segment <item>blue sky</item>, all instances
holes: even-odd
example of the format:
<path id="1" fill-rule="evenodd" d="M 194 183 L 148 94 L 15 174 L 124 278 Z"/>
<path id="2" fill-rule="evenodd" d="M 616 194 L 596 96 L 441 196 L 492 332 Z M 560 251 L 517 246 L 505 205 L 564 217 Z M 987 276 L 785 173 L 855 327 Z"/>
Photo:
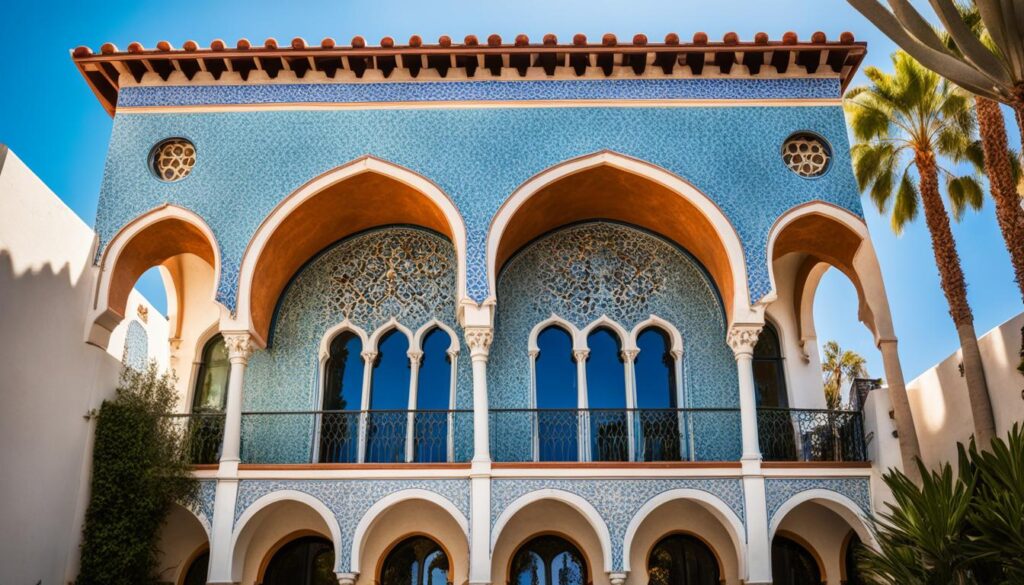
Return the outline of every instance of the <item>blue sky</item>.
<path id="1" fill-rule="evenodd" d="M 893 45 L 842 0 L 585 0 L 395 1 L 383 2 L 250 0 L 245 2 L 179 0 L 175 3 L 111 0 L 98 4 L 62 0 L 43 4 L 16 2 L 7 5 L 0 29 L 9 56 L 0 62 L 0 141 L 8 145 L 87 223 L 93 223 L 111 121 L 72 66 L 67 50 L 83 43 L 95 49 L 108 40 L 123 48 L 134 40 L 150 47 L 162 39 L 178 46 L 190 38 L 205 46 L 218 37 L 231 44 L 243 36 L 258 44 L 269 36 L 285 42 L 298 35 L 313 43 L 328 35 L 345 44 L 357 33 L 373 44 L 386 35 L 402 41 L 417 33 L 429 41 L 445 33 L 458 40 L 467 34 L 500 34 L 507 39 L 524 32 L 534 40 L 551 31 L 567 42 L 578 31 L 595 39 L 610 31 L 625 39 L 641 31 L 654 41 L 673 31 L 685 39 L 700 30 L 716 39 L 733 30 L 746 40 L 762 30 L 777 38 L 791 29 L 804 39 L 819 29 L 834 38 L 847 29 L 870 44 L 866 63 L 888 68 Z M 908 380 L 956 350 L 958 343 L 940 288 L 926 228 L 921 221 L 895 238 L 886 220 L 870 208 L 865 211 L 882 266 L 906 375 Z M 984 210 L 954 226 L 979 334 L 995 327 L 1022 309 L 1003 242 L 996 226 L 991 201 L 986 201 Z M 815 307 L 817 332 L 821 341 L 832 338 L 866 356 L 871 374 L 882 375 L 880 359 L 867 330 L 856 319 L 856 296 L 847 279 L 833 270 L 824 278 Z M 147 274 L 139 287 L 160 305 L 164 303 L 158 281 Z M 1012 142 L 1018 143 L 1010 117 Z"/>

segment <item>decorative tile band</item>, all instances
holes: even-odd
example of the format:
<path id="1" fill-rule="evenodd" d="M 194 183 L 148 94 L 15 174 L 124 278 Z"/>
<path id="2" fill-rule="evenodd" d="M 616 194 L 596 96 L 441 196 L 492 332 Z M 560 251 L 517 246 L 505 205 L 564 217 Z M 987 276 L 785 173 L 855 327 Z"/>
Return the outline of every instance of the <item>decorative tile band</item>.
<path id="1" fill-rule="evenodd" d="M 234 85 L 161 86 L 127 87 L 120 90 L 118 108 L 133 107 L 297 103 L 376 103 L 473 101 L 480 102 L 559 100 L 667 100 L 720 99 L 760 100 L 773 99 L 838 99 L 841 94 L 839 78 L 737 79 L 703 79 L 620 79 L 586 80 L 486 81 L 452 81 Z"/>
<path id="2" fill-rule="evenodd" d="M 766 479 L 765 483 L 768 517 L 770 523 L 779 510 L 791 497 L 808 490 L 821 489 L 832 491 L 848 498 L 857 504 L 865 514 L 870 512 L 870 480 L 865 477 L 854 478 Z"/>
<path id="3" fill-rule="evenodd" d="M 335 516 L 341 532 L 341 548 L 336 556 L 335 567 L 336 572 L 347 572 L 350 568 L 350 559 L 355 529 L 366 512 L 378 501 L 392 494 L 409 489 L 420 489 L 432 492 L 448 500 L 468 519 L 470 514 L 469 481 L 460 479 L 446 480 L 393 480 L 370 479 L 366 480 L 242 480 L 239 486 L 234 517 L 236 525 L 245 511 L 259 498 L 277 491 L 290 490 L 304 493 L 321 501 Z"/>
<path id="4" fill-rule="evenodd" d="M 620 570 L 623 565 L 623 547 L 626 531 L 632 519 L 644 504 L 660 494 L 677 489 L 692 489 L 706 492 L 721 499 L 739 518 L 741 522 L 745 522 L 744 496 L 741 479 L 733 478 L 716 479 L 638 479 L 632 480 L 586 479 L 559 480 L 551 479 L 523 480 L 492 480 L 491 507 L 491 519 L 492 531 L 499 516 L 516 499 L 531 492 L 544 489 L 562 490 L 583 498 L 595 508 L 607 526 L 611 540 L 613 569 Z"/>

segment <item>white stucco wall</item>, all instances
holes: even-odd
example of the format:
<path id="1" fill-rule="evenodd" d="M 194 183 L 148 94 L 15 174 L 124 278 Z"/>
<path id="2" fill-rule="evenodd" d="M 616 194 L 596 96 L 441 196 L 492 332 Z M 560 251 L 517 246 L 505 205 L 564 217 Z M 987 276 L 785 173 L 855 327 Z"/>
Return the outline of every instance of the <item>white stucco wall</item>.
<path id="1" fill-rule="evenodd" d="M 818 345 L 816 338 L 808 338 L 801 347 L 793 297 L 794 293 L 795 275 L 806 255 L 793 253 L 786 255 L 774 262 L 774 270 L 776 278 L 778 298 L 766 308 L 766 319 L 774 325 L 779 335 L 784 360 L 789 404 L 793 408 L 822 409 L 826 407 Z"/>
<path id="2" fill-rule="evenodd" d="M 974 431 L 965 380 L 960 374 L 961 355 L 959 350 L 906 385 L 922 453 L 922 458 L 926 465 L 933 466 L 946 462 L 955 463 L 957 456 L 956 442 L 966 442 Z M 1017 370 L 1021 345 L 1021 329 L 1024 324 L 1024 312 L 981 336 L 979 342 L 995 418 L 997 433 L 1004 437 L 1014 423 L 1024 421 L 1024 378 Z"/>
<path id="3" fill-rule="evenodd" d="M 92 423 L 85 415 L 113 394 L 117 381 L 129 317 L 117 328 L 107 352 L 84 343 L 85 319 L 97 273 L 91 262 L 96 240 L 92 231 L 11 152 L 0 144 L 0 373 L 0 396 L 4 397 L 0 417 L 0 525 L 9 528 L 0 535 L 0 583 L 57 584 L 72 580 L 77 572 L 77 553 L 88 478 L 87 454 L 91 452 Z M 133 293 L 129 307 L 131 318 L 140 302 L 149 309 L 148 323 L 144 323 L 150 354 L 167 367 L 167 322 L 137 293 Z"/>

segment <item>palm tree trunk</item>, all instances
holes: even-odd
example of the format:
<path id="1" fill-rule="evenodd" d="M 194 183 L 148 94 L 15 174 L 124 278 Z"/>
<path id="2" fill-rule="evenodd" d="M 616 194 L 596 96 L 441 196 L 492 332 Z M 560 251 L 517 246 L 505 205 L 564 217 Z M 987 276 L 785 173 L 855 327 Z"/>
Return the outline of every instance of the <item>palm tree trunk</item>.
<path id="1" fill-rule="evenodd" d="M 987 448 L 995 434 L 994 418 L 985 375 L 973 323 L 973 315 L 967 299 L 966 284 L 947 212 L 940 195 L 936 162 L 932 151 L 916 151 L 915 160 L 920 176 L 920 190 L 926 222 L 931 235 L 933 251 L 940 276 L 940 280 L 961 344 L 964 371 L 975 430 L 975 436 L 980 446 Z"/>
<path id="2" fill-rule="evenodd" d="M 995 203 L 997 220 L 1010 255 L 1017 283 L 1024 301 L 1024 213 L 1014 180 L 1010 159 L 1004 115 L 997 102 L 977 96 L 975 102 L 985 161 L 985 169 L 989 178 L 991 194 Z"/>

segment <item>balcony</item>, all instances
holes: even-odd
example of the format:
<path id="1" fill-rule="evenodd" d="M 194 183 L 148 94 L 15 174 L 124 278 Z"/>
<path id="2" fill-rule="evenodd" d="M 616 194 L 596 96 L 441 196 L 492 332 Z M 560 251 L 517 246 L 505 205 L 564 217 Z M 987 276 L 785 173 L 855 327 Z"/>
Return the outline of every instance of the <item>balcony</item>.
<path id="1" fill-rule="evenodd" d="M 489 412 L 490 450 L 494 462 L 708 462 L 737 461 L 740 456 L 740 409 L 494 409 Z M 362 411 L 245 412 L 241 418 L 241 461 L 248 464 L 398 464 L 462 463 L 471 460 L 473 444 L 473 412 L 469 410 L 410 411 L 406 410 Z M 867 457 L 861 412 L 794 409 L 758 409 L 759 440 L 764 461 L 823 462 L 864 462 Z M 223 414 L 173 415 L 172 419 L 185 431 L 185 448 L 194 464 L 216 464 L 224 429 Z"/>

